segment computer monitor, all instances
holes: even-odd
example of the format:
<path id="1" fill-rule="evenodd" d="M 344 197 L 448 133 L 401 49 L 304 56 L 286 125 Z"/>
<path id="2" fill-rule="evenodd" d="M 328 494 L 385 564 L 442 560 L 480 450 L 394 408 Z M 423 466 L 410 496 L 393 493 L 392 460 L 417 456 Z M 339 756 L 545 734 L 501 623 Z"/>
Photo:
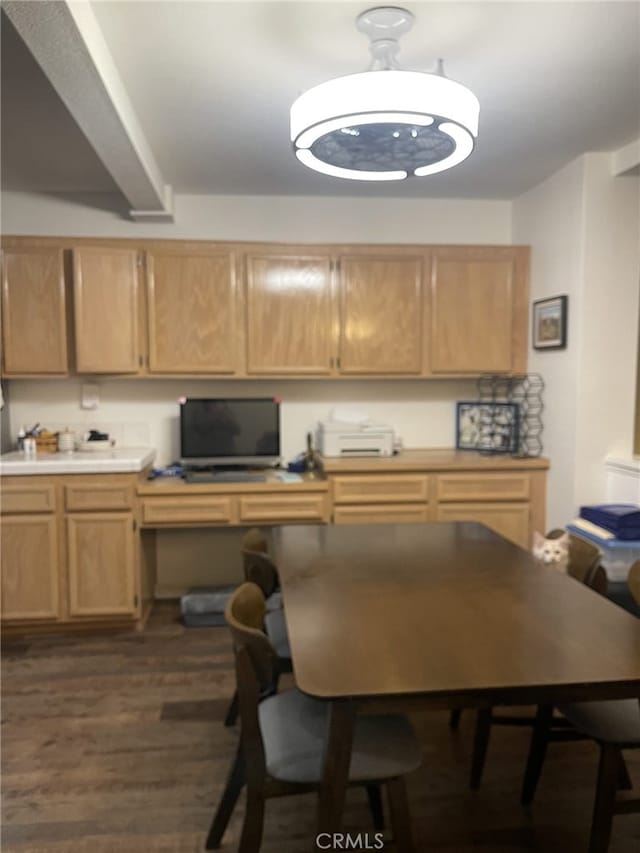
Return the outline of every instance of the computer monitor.
<path id="1" fill-rule="evenodd" d="M 183 466 L 205 467 L 214 466 L 252 466 L 267 467 L 279 464 L 280 456 L 279 400 L 271 398 L 184 398 L 180 403 L 180 461 Z"/>

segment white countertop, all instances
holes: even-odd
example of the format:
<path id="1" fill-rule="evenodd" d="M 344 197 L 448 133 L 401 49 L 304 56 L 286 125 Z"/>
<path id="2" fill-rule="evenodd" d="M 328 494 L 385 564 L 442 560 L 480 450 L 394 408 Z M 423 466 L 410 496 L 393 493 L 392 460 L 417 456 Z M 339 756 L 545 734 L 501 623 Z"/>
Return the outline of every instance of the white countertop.
<path id="1" fill-rule="evenodd" d="M 120 473 L 139 472 L 152 463 L 155 457 L 155 450 L 148 448 L 115 448 L 105 451 L 76 451 L 69 453 L 43 453 L 27 459 L 19 450 L 0 455 L 0 475 L 13 476 L 17 475 L 103 473 Z"/>

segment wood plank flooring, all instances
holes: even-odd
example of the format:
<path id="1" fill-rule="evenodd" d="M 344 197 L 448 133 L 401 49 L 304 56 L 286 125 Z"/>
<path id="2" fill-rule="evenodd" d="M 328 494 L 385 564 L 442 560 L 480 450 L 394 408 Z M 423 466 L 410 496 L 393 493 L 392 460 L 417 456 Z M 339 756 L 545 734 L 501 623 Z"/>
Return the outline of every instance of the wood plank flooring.
<path id="1" fill-rule="evenodd" d="M 2 850 L 6 853 L 191 853 L 200 852 L 239 734 L 221 724 L 234 683 L 229 640 L 225 628 L 183 629 L 173 604 L 157 604 L 144 633 L 103 636 L 41 637 L 6 642 L 3 647 L 2 772 L 3 806 Z M 528 729 L 494 728 L 482 788 L 475 794 L 467 789 L 473 713 L 464 713 L 459 733 L 450 733 L 446 713 L 431 712 L 413 718 L 424 746 L 424 767 L 407 780 L 418 851 L 437 853 L 531 853 L 581 853 L 586 850 L 598 754 L 592 743 L 551 744 L 535 804 L 528 812 L 519 807 L 518 796 L 528 743 Z M 268 802 L 262 853 L 305 853 L 313 848 L 315 799 L 307 795 Z M 633 853 L 640 850 L 640 820 L 637 815 L 616 817 L 610 853 Z M 353 790 L 348 793 L 346 823 L 353 832 L 373 832 L 363 792 Z M 235 852 L 242 811 L 242 799 L 221 849 Z M 629 767 L 635 781 L 640 781 L 640 752 L 629 752 Z"/>

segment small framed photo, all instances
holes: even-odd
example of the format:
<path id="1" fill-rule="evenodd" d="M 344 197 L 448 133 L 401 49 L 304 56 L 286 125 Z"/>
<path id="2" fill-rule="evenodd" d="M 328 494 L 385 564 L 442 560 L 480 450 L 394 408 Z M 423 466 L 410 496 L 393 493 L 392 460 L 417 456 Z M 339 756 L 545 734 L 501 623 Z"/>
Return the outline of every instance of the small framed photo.
<path id="1" fill-rule="evenodd" d="M 533 302 L 532 320 L 533 324 L 532 338 L 533 348 L 538 350 L 551 349 L 562 349 L 566 347 L 567 341 L 567 303 L 569 298 L 565 295 L 539 300 Z"/>
<path id="2" fill-rule="evenodd" d="M 518 452 L 519 428 L 519 406 L 513 403 L 487 403 L 462 401 L 457 403 L 456 424 L 456 448 L 463 450 L 477 450 L 490 453 L 514 453 Z"/>

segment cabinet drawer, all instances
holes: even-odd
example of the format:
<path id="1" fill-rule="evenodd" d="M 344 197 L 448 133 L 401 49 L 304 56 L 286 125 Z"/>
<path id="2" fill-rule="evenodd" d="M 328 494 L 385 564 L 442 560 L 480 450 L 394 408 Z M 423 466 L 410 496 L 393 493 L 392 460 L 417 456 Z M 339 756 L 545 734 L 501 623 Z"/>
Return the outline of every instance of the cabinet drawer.
<path id="1" fill-rule="evenodd" d="M 152 526 L 162 524 L 178 526 L 182 525 L 203 523 L 228 524 L 232 522 L 232 500 L 228 497 L 217 497 L 205 495 L 186 497 L 157 497 L 142 499 L 142 524 Z"/>
<path id="2" fill-rule="evenodd" d="M 339 506 L 334 509 L 334 524 L 339 525 L 362 524 L 382 524 L 421 523 L 429 520 L 429 511 L 426 505 L 397 504 L 383 505 L 378 504 L 366 506 Z"/>
<path id="3" fill-rule="evenodd" d="M 240 523 L 304 521 L 328 521 L 328 494 L 303 494 L 299 493 L 290 495 L 260 495 L 241 497 L 239 504 L 240 508 L 239 515 Z"/>
<path id="4" fill-rule="evenodd" d="M 409 474 L 405 475 L 372 475 L 338 476 L 332 477 L 334 504 L 351 503 L 367 503 L 426 502 L 428 498 L 428 479 L 426 475 Z"/>
<path id="5" fill-rule="evenodd" d="M 501 535 L 524 548 L 528 548 L 530 536 L 529 504 L 521 502 L 505 503 L 496 503 L 486 502 L 471 503 L 458 503 L 443 504 L 437 507 L 437 521 L 474 521 L 482 523 Z"/>
<path id="6" fill-rule="evenodd" d="M 41 484 L 31 484 L 20 485 L 8 485 L 2 487 L 1 502 L 1 510 L 3 514 L 28 513 L 46 513 L 55 511 L 55 489 L 53 485 Z"/>
<path id="7" fill-rule="evenodd" d="M 131 484 L 111 484 L 88 484 L 68 485 L 64 486 L 65 506 L 67 511 L 118 510 L 130 509 L 133 505 L 133 488 Z"/>
<path id="8" fill-rule="evenodd" d="M 530 498 L 530 480 L 528 474 L 505 473 L 478 474 L 472 473 L 438 475 L 437 482 L 437 497 L 439 502 L 471 500 L 475 501 L 526 500 Z"/>

